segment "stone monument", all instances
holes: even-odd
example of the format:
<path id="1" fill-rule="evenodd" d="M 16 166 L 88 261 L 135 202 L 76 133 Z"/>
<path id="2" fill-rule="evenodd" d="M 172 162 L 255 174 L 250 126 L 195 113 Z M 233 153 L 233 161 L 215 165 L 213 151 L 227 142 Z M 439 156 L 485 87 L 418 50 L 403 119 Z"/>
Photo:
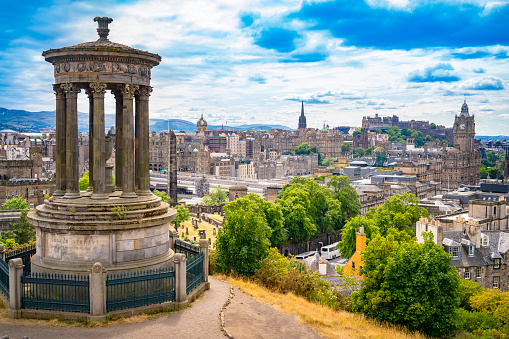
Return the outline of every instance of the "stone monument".
<path id="1" fill-rule="evenodd" d="M 36 229 L 37 248 L 31 263 L 33 272 L 72 274 L 87 274 L 95 262 L 100 262 L 108 274 L 142 270 L 171 266 L 174 253 L 169 231 L 169 222 L 174 219 L 176 212 L 149 190 L 149 104 L 151 69 L 162 61 L 159 55 L 125 46 L 108 40 L 110 17 L 97 17 L 93 19 L 98 23 L 99 40 L 42 52 L 45 60 L 53 64 L 55 80 L 53 87 L 56 95 L 56 192 L 27 216 Z M 89 100 L 90 187 L 88 191 L 80 192 L 78 182 L 78 141 L 77 98 L 81 90 L 85 91 Z M 116 144 L 115 157 L 116 165 L 116 188 L 112 184 L 112 168 L 106 166 L 107 157 L 111 154 L 111 141 L 105 137 L 104 100 L 106 91 L 111 91 L 116 100 Z"/>

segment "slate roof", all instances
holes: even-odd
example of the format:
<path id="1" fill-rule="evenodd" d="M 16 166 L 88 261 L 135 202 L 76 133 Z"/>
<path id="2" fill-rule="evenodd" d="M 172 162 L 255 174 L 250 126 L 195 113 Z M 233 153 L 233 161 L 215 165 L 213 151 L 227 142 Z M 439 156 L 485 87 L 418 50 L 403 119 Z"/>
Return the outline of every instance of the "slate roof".
<path id="1" fill-rule="evenodd" d="M 451 259 L 451 267 L 472 267 L 485 266 L 488 264 L 484 259 L 485 254 L 482 252 L 483 248 L 480 249 L 476 248 L 473 256 L 469 256 L 469 247 L 472 243 L 469 237 L 464 231 L 460 230 L 456 230 L 452 231 L 444 231 L 443 234 L 444 236 L 443 245 L 448 246 L 460 247 L 460 257 Z M 484 248 L 485 250 L 488 248 Z"/>

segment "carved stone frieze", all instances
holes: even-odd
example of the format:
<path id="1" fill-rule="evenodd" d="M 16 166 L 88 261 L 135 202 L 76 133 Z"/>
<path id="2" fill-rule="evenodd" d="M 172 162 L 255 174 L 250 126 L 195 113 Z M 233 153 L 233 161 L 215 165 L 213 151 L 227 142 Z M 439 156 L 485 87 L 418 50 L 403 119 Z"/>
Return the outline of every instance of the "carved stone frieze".
<path id="1" fill-rule="evenodd" d="M 141 78 L 150 79 L 151 73 L 151 67 L 143 64 L 135 64 L 123 61 L 108 61 L 89 60 L 85 61 L 80 61 L 60 62 L 54 64 L 54 75 L 69 73 L 79 73 L 102 72 L 118 73 L 123 74 L 135 75 Z"/>

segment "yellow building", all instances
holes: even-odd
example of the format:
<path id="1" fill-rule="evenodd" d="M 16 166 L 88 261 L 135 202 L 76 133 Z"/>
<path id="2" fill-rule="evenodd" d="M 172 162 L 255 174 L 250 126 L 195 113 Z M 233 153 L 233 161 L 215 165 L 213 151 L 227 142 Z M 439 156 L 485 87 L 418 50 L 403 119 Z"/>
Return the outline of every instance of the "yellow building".
<path id="1" fill-rule="evenodd" d="M 362 253 L 364 250 L 366 243 L 366 235 L 364 232 L 364 228 L 360 227 L 358 232 L 356 234 L 356 250 L 354 254 L 350 258 L 344 268 L 344 276 L 355 276 L 359 280 L 363 280 L 363 276 L 359 274 L 359 270 L 363 267 L 362 257 Z"/>

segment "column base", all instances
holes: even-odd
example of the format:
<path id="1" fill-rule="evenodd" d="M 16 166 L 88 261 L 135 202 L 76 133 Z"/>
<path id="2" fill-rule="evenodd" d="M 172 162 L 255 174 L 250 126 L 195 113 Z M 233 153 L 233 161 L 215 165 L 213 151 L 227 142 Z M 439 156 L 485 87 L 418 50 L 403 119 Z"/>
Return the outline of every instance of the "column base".
<path id="1" fill-rule="evenodd" d="M 136 193 L 134 192 L 123 192 L 120 196 L 120 198 L 136 198 L 138 197 Z"/>
<path id="2" fill-rule="evenodd" d="M 74 199 L 81 198 L 81 197 L 80 193 L 74 192 L 68 192 L 62 197 L 65 199 Z"/>
<path id="3" fill-rule="evenodd" d="M 53 194 L 53 196 L 57 197 L 59 196 L 63 196 L 65 195 L 65 191 L 60 189 L 56 190 L 55 190 Z"/>
<path id="4" fill-rule="evenodd" d="M 153 193 L 149 190 L 142 190 L 135 192 L 138 194 L 136 195 L 145 196 L 150 195 Z"/>
<path id="5" fill-rule="evenodd" d="M 102 200 L 107 199 L 109 198 L 107 194 L 103 193 L 92 193 L 91 197 L 90 198 L 94 200 Z"/>

